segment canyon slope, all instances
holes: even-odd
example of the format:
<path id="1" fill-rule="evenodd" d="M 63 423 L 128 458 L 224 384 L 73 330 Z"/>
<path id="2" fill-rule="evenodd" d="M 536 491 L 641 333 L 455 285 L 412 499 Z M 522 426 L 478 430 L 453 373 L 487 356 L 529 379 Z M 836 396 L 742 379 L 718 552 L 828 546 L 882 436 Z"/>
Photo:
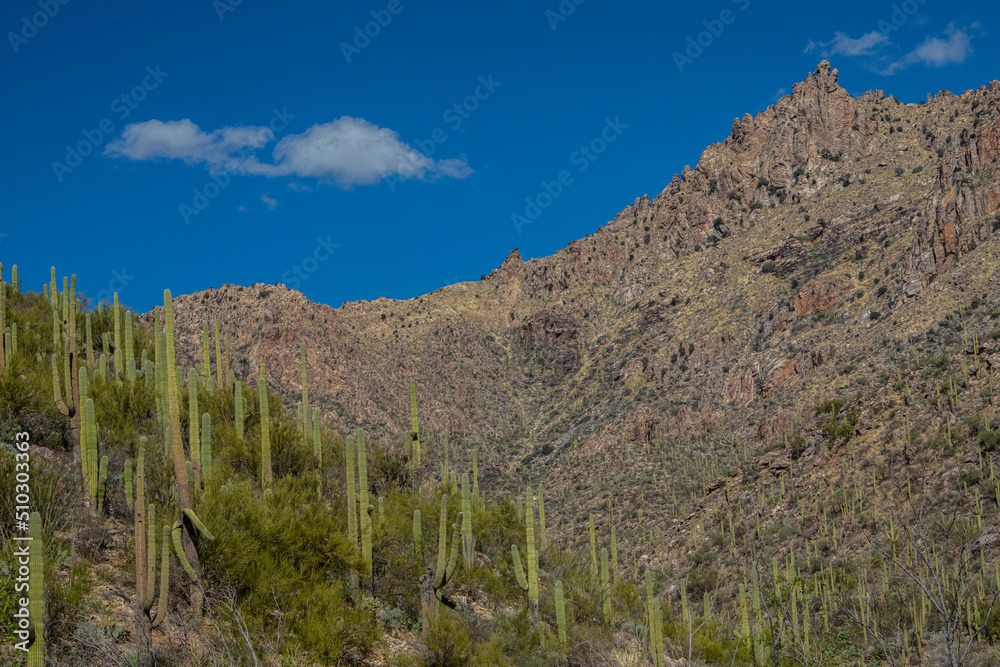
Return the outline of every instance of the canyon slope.
<path id="1" fill-rule="evenodd" d="M 545 482 L 565 532 L 611 501 L 631 518 L 644 497 L 660 493 L 665 506 L 676 506 L 678 488 L 661 488 L 670 471 L 655 463 L 657 452 L 670 447 L 689 448 L 700 479 L 724 478 L 739 452 L 803 434 L 805 452 L 823 440 L 814 406 L 835 399 L 856 408 L 878 404 L 897 380 L 894 363 L 924 334 L 963 303 L 997 301 L 994 273 L 1000 224 L 1000 81 L 958 95 L 944 91 L 918 104 L 906 104 L 880 90 L 854 97 L 839 85 L 837 70 L 825 61 L 773 106 L 734 120 L 730 137 L 707 148 L 694 168 L 685 166 L 658 195 L 638 197 L 612 220 L 548 257 L 525 259 L 516 250 L 478 282 L 459 283 L 410 300 L 375 299 L 330 308 L 281 285 L 226 286 L 174 298 L 181 348 L 199 354 L 203 321 L 231 333 L 236 375 L 254 386 L 258 364 L 266 364 L 269 384 L 292 406 L 300 396 L 299 343 L 307 349 L 310 402 L 344 432 L 360 425 L 374 437 L 401 443 L 409 426 L 409 379 L 416 378 L 422 430 L 449 433 L 462 470 L 477 450 L 481 483 L 488 493 L 511 492 L 528 481 Z M 671 512 L 647 507 L 644 529 L 671 530 Z M 860 434 L 885 427 L 866 410 L 855 428 Z M 652 484 L 639 484 L 636 470 L 652 471 Z M 711 441 L 704 451 L 685 443 Z M 197 359 L 179 356 L 185 368 Z"/>

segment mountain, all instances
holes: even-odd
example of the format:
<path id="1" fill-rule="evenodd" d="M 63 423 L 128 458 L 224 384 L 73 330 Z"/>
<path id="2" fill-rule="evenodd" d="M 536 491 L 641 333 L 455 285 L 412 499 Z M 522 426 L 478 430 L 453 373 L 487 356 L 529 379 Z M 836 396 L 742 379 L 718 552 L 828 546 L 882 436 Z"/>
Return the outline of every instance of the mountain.
<path id="1" fill-rule="evenodd" d="M 524 260 L 516 249 L 490 274 L 412 299 L 321 305 L 282 285 L 228 286 L 173 298 L 173 329 L 154 344 L 152 312 L 134 319 L 106 306 L 80 313 L 73 277 L 37 293 L 0 283 L 5 344 L 0 359 L 0 428 L 8 442 L 29 431 L 32 444 L 0 446 L 9 509 L 26 484 L 40 509 L 20 524 L 32 536 L 31 578 L 35 662 L 47 651 L 66 664 L 259 664 L 374 664 L 649 664 L 827 664 L 993 665 L 1000 636 L 1000 434 L 995 377 L 1000 361 L 1000 289 L 994 276 L 1000 244 L 1000 83 L 907 105 L 877 90 L 853 98 L 826 61 L 767 110 L 735 119 L 731 135 L 674 176 L 658 196 L 641 196 L 609 222 L 549 257 Z M 202 331 L 217 331 L 240 386 L 166 373 L 161 354 L 185 371 L 212 357 Z M 309 402 L 324 416 L 307 429 L 290 408 L 303 397 L 300 345 L 306 350 Z M 416 379 L 422 456 L 408 452 L 412 379 Z M 151 615 L 159 518 L 160 589 Z M 263 364 L 271 397 L 254 387 Z M 21 649 L 0 643 L 0 663 Z M 24 448 L 34 462 L 22 479 Z M 13 585 L 13 561 L 0 572 Z M 0 605 L 24 607 L 8 593 Z"/>
<path id="2" fill-rule="evenodd" d="M 989 424 L 1000 420 L 993 407 L 993 369 L 1000 364 L 1000 293 L 993 275 L 1000 246 L 1000 81 L 957 95 L 945 91 L 913 105 L 876 90 L 854 98 L 838 83 L 838 71 L 825 61 L 789 94 L 756 115 L 734 119 L 730 137 L 706 148 L 695 168 L 685 166 L 656 197 L 641 196 L 609 222 L 550 256 L 524 260 L 516 249 L 490 274 L 409 300 L 375 299 L 329 308 L 281 285 L 226 286 L 175 299 L 177 325 L 190 350 L 199 350 L 203 321 L 232 332 L 238 376 L 254 384 L 257 364 L 266 364 L 269 384 L 291 405 L 300 397 L 299 342 L 307 348 L 310 401 L 346 432 L 360 425 L 375 436 L 400 443 L 409 429 L 408 381 L 416 378 L 422 430 L 452 435 L 454 468 L 470 471 L 474 449 L 486 494 L 520 494 L 528 483 L 544 483 L 551 529 L 563 543 L 585 551 L 591 519 L 601 544 L 615 527 L 623 569 L 637 573 L 651 566 L 688 582 L 688 595 L 736 594 L 735 579 L 759 566 L 803 558 L 813 566 L 856 567 L 848 554 L 870 554 L 858 508 L 873 503 L 877 518 L 896 517 L 894 525 L 923 526 L 898 490 L 950 478 L 966 485 L 956 491 L 934 487 L 929 507 L 971 516 L 970 488 L 988 498 L 994 493 Z M 833 561 L 810 557 L 829 546 L 831 529 L 842 551 Z M 440 438 L 432 435 L 427 448 L 440 453 Z M 826 511 L 842 516 L 838 529 Z"/>
<path id="3" fill-rule="evenodd" d="M 999 82 L 957 96 L 945 91 L 921 104 L 904 104 L 878 90 L 853 98 L 838 82 L 838 72 L 825 61 L 789 94 L 758 114 L 735 119 L 730 137 L 706 149 L 694 170 L 686 166 L 656 197 L 640 196 L 611 221 L 549 257 L 523 260 L 517 250 L 478 283 L 459 283 L 415 299 L 361 301 L 330 309 L 280 285 L 227 286 L 177 298 L 177 322 L 199 350 L 201 322 L 218 322 L 234 335 L 234 354 L 245 361 L 239 376 L 253 378 L 257 363 L 266 363 L 272 386 L 291 400 L 300 394 L 298 343 L 306 343 L 312 399 L 334 423 L 363 426 L 377 435 L 399 436 L 407 427 L 408 380 L 416 377 L 423 421 L 432 430 L 450 432 L 487 457 L 498 478 L 507 479 L 520 462 L 531 462 L 534 475 L 543 478 L 571 441 L 599 451 L 623 439 L 639 443 L 713 422 L 748 440 L 773 432 L 776 407 L 801 405 L 832 389 L 849 358 L 878 349 L 881 340 L 920 330 L 930 311 L 955 295 L 952 276 L 966 256 L 993 234 L 1000 192 L 996 161 L 1000 153 Z"/>

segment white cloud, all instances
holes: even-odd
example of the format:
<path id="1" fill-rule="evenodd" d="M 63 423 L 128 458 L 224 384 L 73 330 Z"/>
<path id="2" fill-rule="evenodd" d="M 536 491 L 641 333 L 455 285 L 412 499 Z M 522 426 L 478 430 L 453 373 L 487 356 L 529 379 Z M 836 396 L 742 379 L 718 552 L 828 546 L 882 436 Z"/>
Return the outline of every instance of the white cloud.
<path id="1" fill-rule="evenodd" d="M 288 188 L 294 191 L 301 192 L 307 192 L 312 191 L 310 187 L 299 183 L 294 181 L 287 183 Z"/>
<path id="2" fill-rule="evenodd" d="M 245 206 L 243 205 L 241 205 L 236 209 L 240 212 L 246 212 L 250 210 Z"/>
<path id="3" fill-rule="evenodd" d="M 865 56 L 872 55 L 891 43 L 888 37 L 877 31 L 870 32 L 855 39 L 842 32 L 837 31 L 829 42 L 817 42 L 810 40 L 802 53 L 810 53 L 819 49 L 823 58 L 827 58 L 833 55 L 856 56 Z"/>
<path id="4" fill-rule="evenodd" d="M 916 49 L 907 58 L 930 66 L 939 67 L 949 64 L 962 64 L 971 52 L 971 37 L 963 30 L 955 30 L 951 25 L 947 39 L 929 37 Z"/>
<path id="5" fill-rule="evenodd" d="M 965 27 L 958 30 L 952 22 L 945 31 L 946 38 L 929 36 L 915 49 L 902 58 L 890 64 L 882 73 L 888 75 L 893 74 L 909 66 L 916 64 L 921 64 L 932 67 L 941 67 L 952 64 L 962 64 L 972 53 L 971 36 Z M 977 24 L 973 24 L 974 30 Z"/>
<path id="6" fill-rule="evenodd" d="M 213 167 L 235 169 L 241 160 L 245 160 L 246 156 L 237 155 L 241 151 L 260 149 L 275 138 L 273 132 L 268 127 L 227 127 L 207 134 L 189 119 L 167 122 L 152 120 L 126 126 L 120 138 L 110 142 L 104 151 L 106 155 L 134 160 L 180 159 L 191 164 L 206 163 Z"/>
<path id="7" fill-rule="evenodd" d="M 890 44 L 889 38 L 877 31 L 870 32 L 857 39 L 850 38 L 847 34 L 837 31 L 832 41 L 824 44 L 824 49 L 828 49 L 828 53 L 832 55 L 859 56 L 871 55 L 883 46 Z"/>
<path id="8" fill-rule="evenodd" d="M 260 201 L 266 205 L 272 211 L 276 209 L 278 203 L 276 199 L 270 197 L 268 193 L 266 193 L 261 196 Z"/>
<path id="9" fill-rule="evenodd" d="M 302 134 L 286 136 L 274 146 L 272 163 L 261 162 L 254 153 L 274 141 L 274 133 L 268 127 L 227 127 L 206 133 L 189 119 L 165 122 L 154 120 L 128 125 L 119 138 L 108 144 L 105 155 L 133 160 L 179 159 L 191 164 L 205 163 L 211 170 L 248 174 L 309 177 L 335 182 L 342 187 L 376 183 L 390 175 L 406 179 L 424 179 L 442 177 L 464 178 L 473 172 L 464 159 L 433 160 L 402 141 L 394 130 L 380 127 L 363 119 L 344 116 L 332 122 L 314 125 Z"/>

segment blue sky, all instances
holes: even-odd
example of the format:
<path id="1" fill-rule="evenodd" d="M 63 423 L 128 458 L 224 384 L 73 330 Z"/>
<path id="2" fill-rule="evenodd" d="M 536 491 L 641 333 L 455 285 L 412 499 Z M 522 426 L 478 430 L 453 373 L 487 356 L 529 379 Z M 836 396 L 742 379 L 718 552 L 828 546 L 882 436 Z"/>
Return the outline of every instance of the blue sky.
<path id="1" fill-rule="evenodd" d="M 735 117 L 765 109 L 826 58 L 840 71 L 840 84 L 855 95 L 876 87 L 911 103 L 944 89 L 960 92 L 1000 78 L 1000 9 L 993 2 L 917 1 L 765 4 L 762 0 L 717 0 L 705 3 L 615 3 L 599 0 L 481 3 L 396 0 L 279 3 L 256 0 L 182 0 L 172 3 L 88 3 L 81 0 L 7 0 L 0 11 L 3 120 L 8 159 L 0 167 L 0 258 L 6 270 L 15 262 L 26 286 L 40 288 L 51 267 L 79 275 L 79 288 L 93 299 L 117 290 L 124 304 L 145 311 L 161 300 L 165 286 L 178 294 L 229 284 L 284 283 L 336 308 L 345 300 L 410 297 L 488 273 L 516 246 L 525 258 L 548 255 L 599 227 L 643 193 L 654 197 L 685 164 L 694 166 L 705 146 L 726 138 Z"/>

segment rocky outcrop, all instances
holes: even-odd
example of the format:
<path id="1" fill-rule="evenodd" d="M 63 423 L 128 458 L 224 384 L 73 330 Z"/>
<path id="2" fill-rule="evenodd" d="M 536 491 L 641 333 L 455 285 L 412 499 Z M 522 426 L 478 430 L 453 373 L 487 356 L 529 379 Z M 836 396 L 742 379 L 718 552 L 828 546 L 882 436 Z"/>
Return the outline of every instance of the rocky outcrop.
<path id="1" fill-rule="evenodd" d="M 523 325 L 521 329 L 526 347 L 530 350 L 544 357 L 548 362 L 559 366 L 564 370 L 570 370 L 578 363 L 579 353 L 576 345 L 577 333 L 576 320 L 570 312 L 564 309 L 558 308 L 534 312 Z"/>

